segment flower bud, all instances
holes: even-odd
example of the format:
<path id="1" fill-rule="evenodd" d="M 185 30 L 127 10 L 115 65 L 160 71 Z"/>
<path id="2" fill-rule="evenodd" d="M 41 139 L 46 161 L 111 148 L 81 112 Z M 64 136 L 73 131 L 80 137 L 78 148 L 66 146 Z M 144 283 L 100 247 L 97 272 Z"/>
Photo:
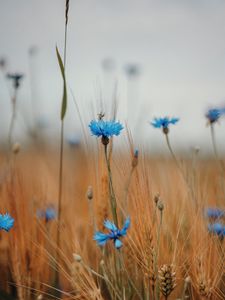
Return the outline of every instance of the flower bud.
<path id="1" fill-rule="evenodd" d="M 109 142 L 109 138 L 106 136 L 102 136 L 102 139 L 101 140 L 103 145 L 107 146 Z"/>
<path id="2" fill-rule="evenodd" d="M 20 148 L 21 148 L 19 143 L 14 143 L 12 147 L 12 150 L 14 154 L 18 154 L 20 150 Z"/>
<path id="3" fill-rule="evenodd" d="M 87 194 L 86 195 L 88 200 L 92 200 L 93 198 L 93 190 L 92 186 L 89 186 L 87 190 Z"/>
<path id="4" fill-rule="evenodd" d="M 73 253 L 73 257 L 76 262 L 81 262 L 82 261 L 82 257 L 79 255 L 75 253 Z"/>
<path id="5" fill-rule="evenodd" d="M 157 205 L 157 204 L 160 200 L 160 195 L 161 194 L 157 193 L 154 198 L 154 201 L 156 205 Z"/>
<path id="6" fill-rule="evenodd" d="M 165 210 L 164 209 L 164 205 L 162 201 L 160 200 L 157 205 L 158 209 L 161 211 Z"/>
<path id="7" fill-rule="evenodd" d="M 134 153 L 134 154 L 132 162 L 132 167 L 135 168 L 138 164 L 138 159 L 139 151 L 136 149 Z"/>
<path id="8" fill-rule="evenodd" d="M 167 127 L 163 127 L 163 133 L 167 135 L 169 132 L 169 128 Z"/>

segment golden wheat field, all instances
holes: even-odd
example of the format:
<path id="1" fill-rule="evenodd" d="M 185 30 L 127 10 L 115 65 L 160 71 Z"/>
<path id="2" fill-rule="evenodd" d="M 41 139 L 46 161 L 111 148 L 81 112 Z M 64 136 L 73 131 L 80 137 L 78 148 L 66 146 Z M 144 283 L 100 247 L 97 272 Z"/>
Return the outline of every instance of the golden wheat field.
<path id="1" fill-rule="evenodd" d="M 99 247 L 93 239 L 94 230 L 105 231 L 103 225 L 104 219 L 112 220 L 109 198 L 109 179 L 102 145 L 99 143 L 96 151 L 88 151 L 81 147 L 73 149 L 66 148 L 64 154 L 63 182 L 60 233 L 60 245 L 56 243 L 58 223 L 57 218 L 50 220 L 37 217 L 37 211 L 51 205 L 57 209 L 58 180 L 58 153 L 49 148 L 34 148 L 14 153 L 7 163 L 2 153 L 1 166 L 1 187 L 0 191 L 1 203 L 1 212 L 9 211 L 15 220 L 14 227 L 8 232 L 0 231 L 1 269 L 1 299 L 93 299 L 225 299 L 224 274 L 224 239 L 209 233 L 207 227 L 210 220 L 206 219 L 205 212 L 206 207 L 223 207 L 224 199 L 224 179 L 218 169 L 217 163 L 213 159 L 201 160 L 195 152 L 193 158 L 181 161 L 182 174 L 173 160 L 164 157 L 152 158 L 141 152 L 135 159 L 132 146 L 125 151 L 120 151 L 111 147 L 110 160 L 112 179 L 117 201 L 117 212 L 120 228 L 125 215 L 130 215 L 131 225 L 123 241 L 123 247 L 116 249 L 110 240 L 104 247 Z"/>

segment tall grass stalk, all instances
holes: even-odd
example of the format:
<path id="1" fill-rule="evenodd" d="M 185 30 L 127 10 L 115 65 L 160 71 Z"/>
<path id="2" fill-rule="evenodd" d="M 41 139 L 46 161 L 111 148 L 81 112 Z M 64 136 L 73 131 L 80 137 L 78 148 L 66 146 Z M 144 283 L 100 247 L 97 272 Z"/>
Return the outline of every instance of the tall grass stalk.
<path id="1" fill-rule="evenodd" d="M 63 165 L 64 145 L 64 116 L 62 117 L 61 115 L 61 120 L 60 141 L 60 150 L 59 169 L 59 173 L 58 194 L 58 223 L 57 238 L 57 242 L 56 240 L 58 250 L 60 250 L 61 246 L 61 242 L 60 235 L 61 231 L 62 213 L 62 197 L 63 177 Z M 66 67 L 67 45 L 67 36 L 68 20 L 69 4 L 69 0 L 66 0 L 65 15 L 65 21 L 64 42 L 64 62 L 63 60 L 64 71 L 65 73 Z M 59 283 L 59 275 L 57 272 L 56 279 L 56 285 L 60 284 Z M 57 255 L 56 260 L 57 264 L 59 264 L 59 251 L 57 251 Z"/>
<path id="2" fill-rule="evenodd" d="M 160 202 L 157 204 L 162 206 L 158 206 L 160 213 L 160 221 L 158 226 L 157 237 L 156 253 L 155 256 L 155 264 L 154 268 L 155 270 L 155 274 L 158 274 L 158 262 L 160 251 L 160 238 L 162 225 L 163 215 L 163 206 L 162 202 Z M 157 278 L 156 285 L 156 299 L 159 300 L 160 298 L 159 280 Z"/>
<path id="3" fill-rule="evenodd" d="M 224 180 L 225 174 L 225 167 L 223 162 L 222 159 L 220 159 L 218 152 L 216 141 L 215 134 L 214 125 L 212 122 L 210 125 L 211 138 L 212 140 L 213 149 L 216 161 L 217 161 L 219 170 L 220 170 L 221 182 L 221 188 L 223 192 L 224 196 L 225 194 L 225 184 Z"/>
<path id="4" fill-rule="evenodd" d="M 169 135 L 167 134 L 165 134 L 166 138 L 166 143 L 173 159 L 176 164 L 177 167 L 181 175 L 183 180 L 187 187 L 188 192 L 190 193 L 191 197 L 192 198 L 195 205 L 195 209 L 199 208 L 198 207 L 197 199 L 196 199 L 194 190 L 193 188 L 193 184 L 190 183 L 187 176 L 186 175 L 177 158 L 173 150 L 169 139 Z"/>
<path id="5" fill-rule="evenodd" d="M 216 141 L 215 135 L 214 124 L 210 124 L 210 129 L 212 142 L 214 153 L 215 156 L 217 161 L 218 161 L 221 171 L 222 174 L 220 175 L 224 175 L 225 173 L 225 168 L 223 162 L 219 157 Z"/>

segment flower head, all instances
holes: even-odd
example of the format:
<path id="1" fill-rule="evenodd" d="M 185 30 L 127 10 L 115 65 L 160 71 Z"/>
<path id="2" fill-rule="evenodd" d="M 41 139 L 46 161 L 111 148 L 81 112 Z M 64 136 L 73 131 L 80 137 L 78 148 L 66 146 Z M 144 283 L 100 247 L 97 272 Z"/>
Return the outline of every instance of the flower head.
<path id="1" fill-rule="evenodd" d="M 102 140 L 103 144 L 108 144 L 109 140 L 109 138 L 113 136 L 114 135 L 118 136 L 123 128 L 122 124 L 118 123 L 120 122 L 112 121 L 105 121 L 101 119 L 99 120 L 92 120 L 89 125 L 89 127 L 91 131 L 92 134 L 98 137 L 102 137 Z"/>
<path id="2" fill-rule="evenodd" d="M 179 121 L 179 118 L 173 118 L 165 117 L 163 118 L 154 118 L 154 120 L 150 123 L 153 127 L 158 128 L 162 128 L 163 131 L 166 135 L 169 131 L 169 125 L 172 124 L 174 125 L 175 124 Z"/>
<path id="3" fill-rule="evenodd" d="M 104 223 L 104 227 L 109 230 L 109 233 L 104 233 L 97 231 L 94 235 L 94 239 L 97 243 L 100 246 L 104 246 L 108 240 L 113 240 L 114 244 L 114 245 L 117 249 L 121 248 L 123 244 L 122 243 L 120 239 L 122 237 L 126 235 L 128 230 L 130 226 L 130 219 L 129 217 L 125 220 L 123 228 L 121 230 L 116 227 L 116 225 L 108 220 L 107 219 Z"/>
<path id="4" fill-rule="evenodd" d="M 208 228 L 209 232 L 217 235 L 221 237 L 224 237 L 225 235 L 225 226 L 224 226 L 220 223 L 215 223 L 213 224 L 208 224 Z"/>
<path id="5" fill-rule="evenodd" d="M 6 231 L 8 231 L 13 227 L 14 223 L 14 219 L 7 213 L 3 215 L 1 213 L 0 216 L 0 230 L 2 229 Z"/>
<path id="6" fill-rule="evenodd" d="M 212 108 L 214 109 L 209 109 L 206 114 L 207 115 L 205 115 L 208 120 L 209 123 L 212 124 L 218 121 L 222 114 L 224 114 L 224 109 Z"/>
<path id="7" fill-rule="evenodd" d="M 56 214 L 57 216 L 55 208 L 53 206 L 49 206 L 44 210 L 38 210 L 37 213 L 37 217 L 41 219 L 45 219 L 46 223 L 47 222 L 56 218 Z"/>
<path id="8" fill-rule="evenodd" d="M 13 81 L 14 88 L 17 89 L 19 88 L 21 79 L 25 76 L 24 75 L 20 73 L 8 73 L 7 76 L 7 78 Z"/>
<path id="9" fill-rule="evenodd" d="M 225 210 L 224 210 L 217 208 L 207 208 L 205 212 L 205 213 L 208 218 L 218 219 L 219 218 L 223 218 L 221 217 L 225 216 Z"/>

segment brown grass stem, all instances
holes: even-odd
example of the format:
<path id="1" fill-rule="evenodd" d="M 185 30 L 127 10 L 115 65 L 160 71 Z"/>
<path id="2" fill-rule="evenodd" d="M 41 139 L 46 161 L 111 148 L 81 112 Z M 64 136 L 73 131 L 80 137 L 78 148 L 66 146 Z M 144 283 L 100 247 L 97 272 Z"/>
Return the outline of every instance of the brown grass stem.
<path id="1" fill-rule="evenodd" d="M 155 264 L 154 268 L 155 270 L 155 274 L 158 274 L 158 260 L 160 252 L 160 238 L 162 225 L 163 215 L 163 210 L 160 210 L 160 221 L 158 226 L 157 235 L 157 245 L 155 259 L 155 263 L 153 264 Z M 160 298 L 160 296 L 159 281 L 157 278 L 156 285 L 156 299 L 159 300 Z"/>

